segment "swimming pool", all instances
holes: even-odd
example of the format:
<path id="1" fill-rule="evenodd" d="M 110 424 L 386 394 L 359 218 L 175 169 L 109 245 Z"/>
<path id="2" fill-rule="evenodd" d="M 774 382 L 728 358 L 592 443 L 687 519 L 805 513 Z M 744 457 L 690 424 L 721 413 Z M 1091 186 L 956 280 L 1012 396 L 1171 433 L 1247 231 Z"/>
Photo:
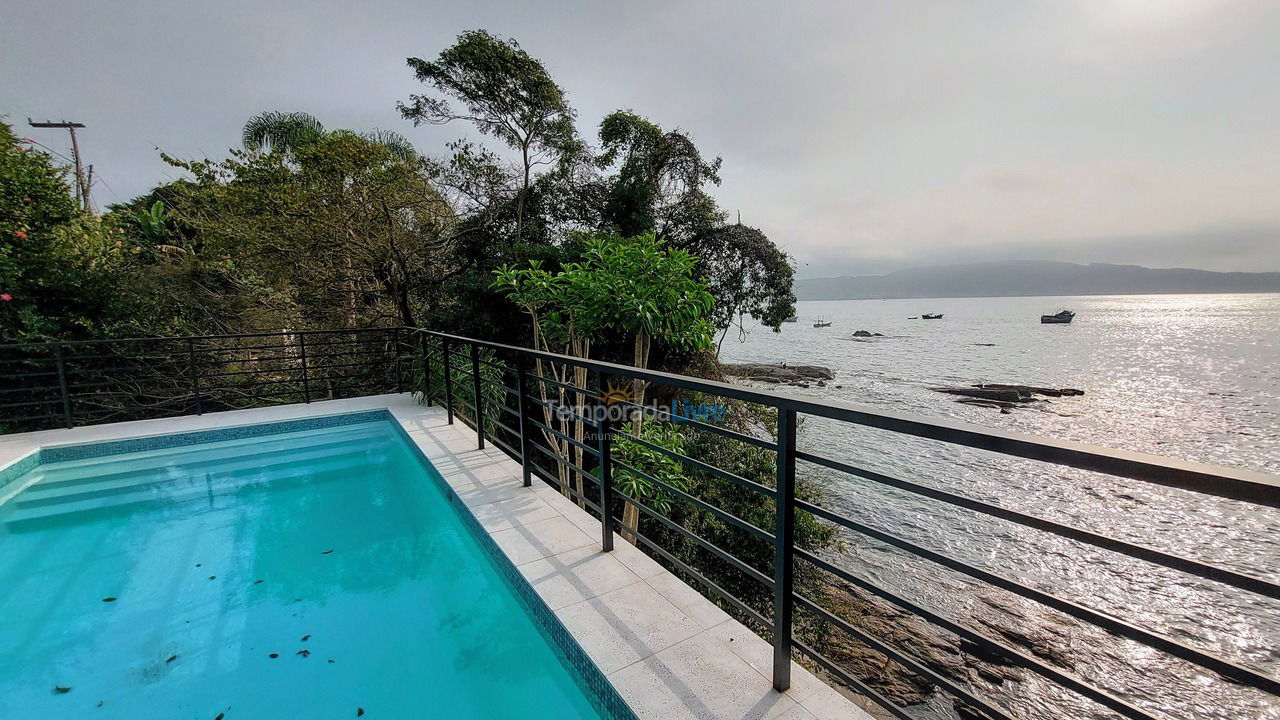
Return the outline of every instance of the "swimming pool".
<path id="1" fill-rule="evenodd" d="M 549 612 L 539 602 L 430 466 L 383 411 L 46 450 L 9 473 L 10 489 L 29 485 L 0 508 L 0 718 L 352 718 L 576 718 L 633 717 Z"/>

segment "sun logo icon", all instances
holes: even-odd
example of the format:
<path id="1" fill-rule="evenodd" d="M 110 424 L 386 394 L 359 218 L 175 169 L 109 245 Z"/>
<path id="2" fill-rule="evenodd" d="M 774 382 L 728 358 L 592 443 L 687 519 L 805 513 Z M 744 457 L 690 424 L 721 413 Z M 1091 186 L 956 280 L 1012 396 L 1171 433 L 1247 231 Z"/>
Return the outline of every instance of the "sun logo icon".
<path id="1" fill-rule="evenodd" d="M 620 383 L 610 379 L 601 397 L 605 405 L 609 406 L 619 402 L 628 403 L 632 401 L 632 396 L 624 381 Z"/>

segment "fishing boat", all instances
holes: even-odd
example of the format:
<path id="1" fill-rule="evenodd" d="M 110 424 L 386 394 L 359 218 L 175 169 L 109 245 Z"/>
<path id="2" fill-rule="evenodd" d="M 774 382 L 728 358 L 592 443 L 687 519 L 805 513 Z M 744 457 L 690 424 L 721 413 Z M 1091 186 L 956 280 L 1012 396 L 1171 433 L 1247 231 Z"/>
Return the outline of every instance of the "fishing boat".
<path id="1" fill-rule="evenodd" d="M 1067 324 L 1071 323 L 1075 315 L 1074 311 L 1066 310 L 1062 310 L 1052 315 L 1041 315 L 1041 324 Z"/>
<path id="2" fill-rule="evenodd" d="M 824 322 L 821 315 L 815 323 L 814 321 L 813 328 L 821 328 L 830 327 L 832 323 L 829 321 Z"/>
<path id="3" fill-rule="evenodd" d="M 921 319 L 928 320 L 934 320 L 943 318 L 943 313 L 926 313 L 921 315 Z"/>

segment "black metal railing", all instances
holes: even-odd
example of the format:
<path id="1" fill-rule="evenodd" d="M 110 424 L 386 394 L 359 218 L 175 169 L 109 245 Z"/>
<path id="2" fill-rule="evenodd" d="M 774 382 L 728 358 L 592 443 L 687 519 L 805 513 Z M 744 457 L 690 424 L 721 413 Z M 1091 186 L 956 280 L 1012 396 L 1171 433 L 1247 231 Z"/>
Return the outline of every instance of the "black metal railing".
<path id="1" fill-rule="evenodd" d="M 1166 711 L 1122 687 L 1094 679 L 982 629 L 876 581 L 872 574 L 797 541 L 797 525 L 815 521 L 879 543 L 1226 679 L 1273 704 L 1280 695 L 1280 678 L 1253 664 L 1234 660 L 1172 633 L 1162 632 L 974 562 L 963 560 L 797 494 L 797 466 L 820 468 L 1231 588 L 1259 604 L 1280 599 L 1276 566 L 1245 569 L 1148 546 L 882 472 L 796 445 L 801 420 L 819 419 L 1060 468 L 1071 468 L 1266 508 L 1280 508 L 1280 479 L 1269 475 L 1008 432 L 561 355 L 414 328 L 377 329 L 0 346 L 0 428 L 6 432 L 206 412 L 259 405 L 416 390 L 428 404 L 442 403 L 450 423 L 459 419 L 476 430 L 480 449 L 490 444 L 521 463 L 526 486 L 536 475 L 601 520 L 601 546 L 608 552 L 618 533 L 691 581 L 773 642 L 773 686 L 788 689 L 793 655 L 804 657 L 901 719 L 909 713 L 797 631 L 798 615 L 850 638 L 948 694 L 978 716 L 1007 719 L 1024 715 L 895 643 L 870 632 L 796 583 L 798 572 L 826 575 L 959 638 L 977 656 L 998 658 L 1126 718 L 1155 719 Z M 728 439 L 766 459 L 753 471 L 728 469 L 637 433 L 633 424 L 588 411 L 608 402 L 650 417 L 650 425 L 678 420 L 684 428 Z M 685 416 L 671 417 L 605 392 L 636 381 L 648 384 L 651 395 L 681 393 L 730 400 L 761 411 L 772 422 L 750 427 L 729 427 Z M 735 508 L 723 508 L 636 460 L 640 455 L 676 463 L 687 475 L 718 483 L 735 493 Z M 732 542 L 718 541 L 680 521 L 670 509 L 678 505 L 713 521 Z M 626 492 L 618 478 L 642 479 L 653 493 Z"/>
<path id="2" fill-rule="evenodd" d="M 363 329 L 222 335 L 181 338 L 130 338 L 87 341 L 0 345 L 0 432 L 16 432 L 185 415 L 266 405 L 363 396 L 404 390 L 400 348 L 401 329 Z"/>
<path id="3" fill-rule="evenodd" d="M 1134 543 L 872 470 L 795 446 L 799 418 L 821 418 L 1067 468 L 1094 472 L 1270 508 L 1280 507 L 1280 479 L 1268 475 L 919 417 L 544 352 L 430 331 L 411 330 L 426 375 L 438 384 L 425 386 L 427 402 L 444 401 L 452 422 L 460 395 L 454 387 L 460 375 L 472 387 L 463 419 L 468 425 L 523 465 L 526 479 L 536 474 L 602 520 L 602 548 L 609 551 L 618 532 L 694 581 L 773 640 L 773 683 L 778 690 L 788 689 L 793 652 L 807 658 L 900 719 L 913 716 L 793 632 L 797 608 L 856 640 L 965 704 L 969 710 L 995 719 L 1019 715 L 900 648 L 860 628 L 814 598 L 796 591 L 796 561 L 828 574 L 960 638 L 979 653 L 999 658 L 1125 717 L 1154 720 L 1162 711 L 1137 705 L 1125 689 L 1102 687 L 1034 653 L 1019 649 L 869 580 L 866 576 L 795 542 L 796 520 L 802 513 L 877 541 L 1203 669 L 1261 693 L 1268 703 L 1280 696 L 1280 679 L 1265 671 L 1024 582 L 966 562 L 796 496 L 798 462 L 824 468 L 1231 587 L 1266 599 L 1280 599 L 1275 566 L 1252 573 Z M 598 406 L 606 379 L 645 382 L 651 386 L 731 399 L 772 410 L 777 433 L 767 438 L 684 417 L 675 418 L 688 427 L 726 437 L 773 454 L 773 478 L 746 478 L 634 435 L 623 424 L 599 422 L 582 415 L 584 402 Z M 773 507 L 771 527 L 758 526 L 618 458 L 617 443 L 624 441 L 674 460 L 690 472 L 706 474 L 761 497 Z M 621 470 L 641 477 L 677 502 L 684 503 L 773 548 L 770 566 L 762 568 L 676 523 L 654 503 L 621 492 L 612 479 Z M 672 533 L 768 591 L 771 606 L 762 610 L 664 548 L 654 531 Z M 499 394 L 482 397 L 477 352 L 502 362 Z M 546 420 L 547 411 L 559 412 L 590 429 L 594 444 L 575 439 Z M 624 524 L 618 509 L 630 503 L 646 523 Z M 583 370 L 593 378 L 587 383 L 567 383 L 562 379 L 565 369 Z M 494 405 L 496 415 L 512 414 L 514 426 L 486 416 L 485 405 Z M 634 413 L 654 410 L 623 401 Z"/>

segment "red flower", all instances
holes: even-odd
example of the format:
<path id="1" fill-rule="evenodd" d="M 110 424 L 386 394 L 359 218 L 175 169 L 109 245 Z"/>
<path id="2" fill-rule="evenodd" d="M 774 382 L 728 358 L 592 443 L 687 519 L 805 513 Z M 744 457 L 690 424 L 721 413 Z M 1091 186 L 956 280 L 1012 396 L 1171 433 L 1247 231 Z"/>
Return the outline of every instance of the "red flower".
<path id="1" fill-rule="evenodd" d="M 21 239 L 27 239 L 27 236 L 25 232 L 21 231 L 15 231 L 14 234 L 17 237 Z"/>
<path id="2" fill-rule="evenodd" d="M 0 296 L 0 301 L 8 302 L 12 300 L 12 296 L 7 293 L 2 293 Z"/>

